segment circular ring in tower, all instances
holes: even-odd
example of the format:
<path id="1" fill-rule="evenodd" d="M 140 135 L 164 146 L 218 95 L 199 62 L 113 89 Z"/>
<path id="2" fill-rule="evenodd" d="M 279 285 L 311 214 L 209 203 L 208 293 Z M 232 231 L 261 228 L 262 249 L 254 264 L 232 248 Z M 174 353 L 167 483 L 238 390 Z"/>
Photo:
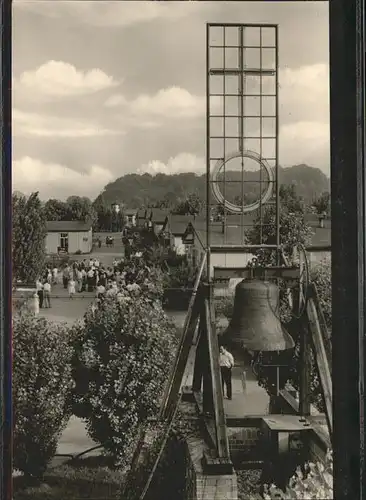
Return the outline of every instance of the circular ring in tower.
<path id="1" fill-rule="evenodd" d="M 274 175 L 272 170 L 268 163 L 263 159 L 254 151 L 247 150 L 242 153 L 238 152 L 232 153 L 228 155 L 223 159 L 218 160 L 211 175 L 211 186 L 214 197 L 218 204 L 220 204 L 224 206 L 228 212 L 236 214 L 247 213 L 254 211 L 267 202 L 268 202 L 272 195 L 274 180 Z M 231 202 L 224 198 L 219 186 L 219 175 L 224 166 L 230 161 L 237 158 L 247 158 L 252 160 L 259 164 L 260 169 L 264 169 L 267 175 L 267 179 L 261 182 L 268 184 L 264 192 L 259 194 L 259 198 L 255 202 L 242 206 Z"/>

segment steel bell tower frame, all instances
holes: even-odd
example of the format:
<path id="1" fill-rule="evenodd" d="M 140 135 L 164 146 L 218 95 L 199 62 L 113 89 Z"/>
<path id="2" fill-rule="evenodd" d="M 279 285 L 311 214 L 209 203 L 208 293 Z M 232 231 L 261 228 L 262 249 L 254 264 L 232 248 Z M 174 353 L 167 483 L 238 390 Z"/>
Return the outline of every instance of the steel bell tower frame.
<path id="1" fill-rule="evenodd" d="M 269 247 L 279 250 L 280 243 L 279 170 L 278 159 L 279 155 L 278 52 L 278 25 L 272 24 L 207 23 L 206 28 L 206 172 L 207 176 L 206 193 L 206 243 L 208 251 L 207 272 L 210 280 L 210 252 L 243 252 L 243 249 Z M 272 205 L 275 215 L 275 237 L 267 246 L 262 235 L 265 224 L 264 211 L 266 205 Z M 213 210 L 221 204 L 222 238 L 218 246 L 212 236 L 218 226 L 212 216 Z M 255 219 L 258 237 L 254 245 L 248 245 L 246 236 L 254 225 Z M 241 227 L 234 239 L 230 233 L 230 222 L 235 219 L 236 228 Z M 247 174 L 247 164 L 257 165 L 258 169 L 255 176 Z M 234 179 L 230 174 L 231 166 L 236 162 L 238 170 Z M 236 193 L 240 201 L 231 199 L 232 193 Z M 258 194 L 253 200 L 253 193 Z"/>

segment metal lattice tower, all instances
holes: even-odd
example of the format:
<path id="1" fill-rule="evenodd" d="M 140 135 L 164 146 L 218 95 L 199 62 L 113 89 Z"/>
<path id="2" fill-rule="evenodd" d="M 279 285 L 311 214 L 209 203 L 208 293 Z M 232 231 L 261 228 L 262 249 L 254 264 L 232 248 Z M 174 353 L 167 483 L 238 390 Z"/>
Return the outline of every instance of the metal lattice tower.
<path id="1" fill-rule="evenodd" d="M 208 24 L 206 45 L 207 53 L 207 189 L 207 247 L 240 247 L 247 243 L 247 234 L 256 224 L 258 239 L 255 243 L 260 246 L 264 243 L 262 234 L 265 221 L 263 217 L 266 205 L 272 205 L 275 213 L 276 238 L 274 243 L 279 247 L 279 193 L 278 168 L 278 25 L 260 24 Z"/>

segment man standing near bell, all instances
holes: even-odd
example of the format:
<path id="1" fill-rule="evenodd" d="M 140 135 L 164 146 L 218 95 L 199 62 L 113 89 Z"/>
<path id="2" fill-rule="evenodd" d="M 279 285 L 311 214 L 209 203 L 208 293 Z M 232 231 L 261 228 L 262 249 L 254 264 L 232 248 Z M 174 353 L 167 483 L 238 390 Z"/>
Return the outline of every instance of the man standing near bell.
<path id="1" fill-rule="evenodd" d="M 224 395 L 225 393 L 225 385 L 226 387 L 227 399 L 230 400 L 232 399 L 232 368 L 234 365 L 234 360 L 233 356 L 224 346 L 220 346 L 220 353 L 219 362 L 221 371 L 222 387 Z"/>

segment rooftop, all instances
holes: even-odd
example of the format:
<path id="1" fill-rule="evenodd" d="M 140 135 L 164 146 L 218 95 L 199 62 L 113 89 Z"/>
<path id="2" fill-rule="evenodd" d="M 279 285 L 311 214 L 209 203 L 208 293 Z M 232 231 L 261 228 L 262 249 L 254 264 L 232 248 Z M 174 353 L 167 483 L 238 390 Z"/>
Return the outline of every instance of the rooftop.
<path id="1" fill-rule="evenodd" d="M 156 208 L 153 208 L 149 211 L 148 216 L 151 214 L 151 220 L 156 223 L 164 223 L 167 217 L 169 217 L 170 213 L 169 210 L 164 210 Z"/>
<path id="2" fill-rule="evenodd" d="M 47 232 L 87 232 L 91 229 L 92 225 L 91 221 L 87 222 L 79 221 L 47 221 L 46 226 Z"/>
<path id="3" fill-rule="evenodd" d="M 243 243 L 240 218 L 234 217 L 227 217 L 225 232 L 222 229 L 222 222 L 211 223 L 210 234 L 211 245 L 239 245 Z M 313 233 L 311 240 L 308 246 L 315 250 L 318 248 L 323 249 L 331 246 L 331 222 L 328 218 L 324 220 L 324 227 L 319 227 L 319 219 L 317 215 L 312 218 L 308 218 L 307 222 L 311 228 Z M 191 221 L 200 241 L 206 243 L 206 224 L 205 220 L 198 220 Z M 253 226 L 253 220 L 252 222 L 249 217 L 244 220 L 244 231 L 250 230 Z M 180 233 L 172 233 L 176 235 Z"/>
<path id="4" fill-rule="evenodd" d="M 138 211 L 138 209 L 124 209 L 123 211 L 124 215 L 137 215 Z"/>

